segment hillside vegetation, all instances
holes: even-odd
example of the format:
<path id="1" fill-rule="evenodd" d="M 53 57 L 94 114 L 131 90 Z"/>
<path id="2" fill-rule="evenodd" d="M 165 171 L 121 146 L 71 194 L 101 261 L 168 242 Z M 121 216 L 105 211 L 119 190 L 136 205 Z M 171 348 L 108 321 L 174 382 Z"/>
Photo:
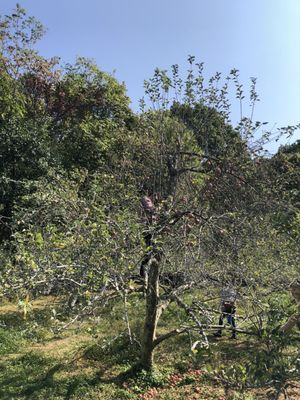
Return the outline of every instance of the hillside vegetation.
<path id="1" fill-rule="evenodd" d="M 156 69 L 152 77 L 144 82 L 145 92 L 138 112 L 132 111 L 125 86 L 87 59 L 79 57 L 74 64 L 65 64 L 57 58 L 45 59 L 34 50 L 34 45 L 45 33 L 42 25 L 18 6 L 11 16 L 0 17 L 0 280 L 0 397 L 4 399 L 151 399 L 264 399 L 299 398 L 299 325 L 283 333 L 280 329 L 296 311 L 288 286 L 299 277 L 300 199 L 300 141 L 280 148 L 272 158 L 263 150 L 275 132 L 268 132 L 266 123 L 252 119 L 257 101 L 256 80 L 252 77 L 249 94 L 245 92 L 235 68 L 224 78 L 218 72 L 208 80 L 204 79 L 203 66 L 190 55 L 185 75 L 176 64 L 168 71 Z M 220 294 L 225 288 L 235 293 L 237 310 L 228 318 L 230 325 L 219 325 Z M 231 100 L 235 96 L 242 115 L 236 127 L 231 122 Z M 300 126 L 280 128 L 275 135 L 290 138 Z M 213 336 L 222 327 L 223 337 Z"/>

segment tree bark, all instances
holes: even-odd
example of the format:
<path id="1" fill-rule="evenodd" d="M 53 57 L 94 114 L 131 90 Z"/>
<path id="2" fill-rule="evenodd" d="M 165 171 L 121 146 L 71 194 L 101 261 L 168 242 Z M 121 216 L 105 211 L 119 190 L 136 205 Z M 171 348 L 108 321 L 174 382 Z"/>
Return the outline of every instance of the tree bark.
<path id="1" fill-rule="evenodd" d="M 158 259 L 154 257 L 150 262 L 149 270 L 147 291 L 146 298 L 146 312 L 143 336 L 141 359 L 141 367 L 146 370 L 151 370 L 153 366 L 153 362 L 154 342 L 156 338 L 156 333 L 157 325 L 159 318 L 161 314 L 161 310 L 159 306 L 159 263 Z"/>

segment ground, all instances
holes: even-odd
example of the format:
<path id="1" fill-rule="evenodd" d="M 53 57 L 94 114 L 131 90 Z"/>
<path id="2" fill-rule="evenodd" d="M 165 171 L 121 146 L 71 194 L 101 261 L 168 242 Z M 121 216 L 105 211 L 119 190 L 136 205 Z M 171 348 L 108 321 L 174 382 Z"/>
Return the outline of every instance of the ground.
<path id="1" fill-rule="evenodd" d="M 98 315 L 74 323 L 59 332 L 59 327 L 69 322 L 68 318 L 61 315 L 63 299 L 48 296 L 30 302 L 27 312 L 17 306 L 15 302 L 2 302 L 0 306 L 0 399 L 61 400 L 96 399 L 103 400 L 134 399 L 177 400 L 181 399 L 204 400 L 214 399 L 218 400 L 285 399 L 295 400 L 300 398 L 300 382 L 292 369 L 291 361 L 299 344 L 297 333 L 291 337 L 289 345 L 283 346 L 242 334 L 236 341 L 229 340 L 229 334 L 217 340 L 211 335 L 209 349 L 201 348 L 191 351 L 191 342 L 196 338 L 186 335 L 179 336 L 163 343 L 158 349 L 156 356 L 156 368 L 151 375 L 143 371 L 138 372 L 132 368 L 138 359 L 138 343 L 143 321 L 136 317 L 142 313 L 143 303 L 142 295 L 134 295 L 129 301 L 129 315 L 132 322 L 132 345 L 122 315 L 122 302 L 115 301 L 114 305 L 107 305 Z M 184 319 L 171 308 L 160 322 L 162 331 L 173 325 L 175 317 Z"/>

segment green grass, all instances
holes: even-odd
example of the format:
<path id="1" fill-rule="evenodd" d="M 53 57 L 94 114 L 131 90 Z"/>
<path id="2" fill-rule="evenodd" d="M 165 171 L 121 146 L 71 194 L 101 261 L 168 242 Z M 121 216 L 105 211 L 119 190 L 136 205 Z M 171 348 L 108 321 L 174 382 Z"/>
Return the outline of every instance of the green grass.
<path id="1" fill-rule="evenodd" d="M 93 399 L 97 400 L 138 399 L 176 400 L 183 399 L 220 399 L 233 400 L 272 399 L 283 383 L 297 380 L 295 363 L 293 358 L 299 345 L 297 331 L 290 335 L 288 343 L 276 335 L 273 337 L 267 334 L 260 339 L 251 336 L 239 335 L 238 341 L 230 341 L 227 334 L 220 339 L 210 338 L 210 347 L 191 351 L 191 343 L 200 338 L 195 334 L 191 336 L 182 335 L 164 342 L 158 348 L 155 356 L 157 367 L 153 373 L 137 372 L 133 367 L 138 360 L 143 320 L 143 299 L 141 295 L 135 294 L 129 298 L 129 314 L 134 342 L 130 342 L 123 316 L 123 303 L 118 301 L 101 309 L 95 318 L 71 325 L 67 330 L 57 333 L 57 321 L 52 317 L 54 304 L 58 314 L 62 312 L 59 302 L 47 297 L 32 303 L 34 304 L 25 321 L 21 311 L 9 303 L 0 307 L 0 399 L 7 400 L 68 400 Z M 163 315 L 160 325 L 160 332 L 164 332 L 187 319 L 183 313 L 172 306 Z M 290 399 L 298 399 L 300 394 L 297 388 L 290 386 L 289 391 Z M 274 381 L 273 387 L 263 387 L 267 380 Z M 248 383 L 256 384 L 258 389 L 248 389 Z M 194 371 L 208 371 L 201 374 Z"/>

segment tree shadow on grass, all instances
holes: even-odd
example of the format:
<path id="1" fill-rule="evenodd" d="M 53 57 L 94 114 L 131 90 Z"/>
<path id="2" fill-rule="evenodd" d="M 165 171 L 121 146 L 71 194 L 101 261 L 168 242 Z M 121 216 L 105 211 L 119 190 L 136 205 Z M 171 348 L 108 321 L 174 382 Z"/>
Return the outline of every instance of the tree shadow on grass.
<path id="1" fill-rule="evenodd" d="M 53 361 L 37 353 L 28 353 L 19 357 L 7 360 L 0 364 L 0 399 L 29 398 L 30 387 L 38 389 L 41 387 L 41 382 L 45 381 L 46 383 L 45 377 L 49 379 L 51 374 L 48 375 L 44 373 Z M 55 372 L 53 370 L 52 377 Z"/>
<path id="2" fill-rule="evenodd" d="M 31 352 L 19 357 L 0 362 L 0 396 L 1 400 L 14 400 L 18 399 L 27 400 L 62 399 L 67 400 L 75 398 L 81 399 L 87 393 L 98 387 L 114 384 L 115 387 L 122 388 L 122 384 L 134 374 L 134 370 L 130 369 L 111 377 L 106 378 L 105 375 L 107 368 L 101 370 L 99 367 L 95 366 L 95 372 L 91 374 L 90 372 L 85 374 L 77 365 L 71 365 L 71 363 L 59 362 L 52 358 L 46 357 L 40 353 L 35 352 Z M 54 375 L 59 374 L 59 376 Z"/>

